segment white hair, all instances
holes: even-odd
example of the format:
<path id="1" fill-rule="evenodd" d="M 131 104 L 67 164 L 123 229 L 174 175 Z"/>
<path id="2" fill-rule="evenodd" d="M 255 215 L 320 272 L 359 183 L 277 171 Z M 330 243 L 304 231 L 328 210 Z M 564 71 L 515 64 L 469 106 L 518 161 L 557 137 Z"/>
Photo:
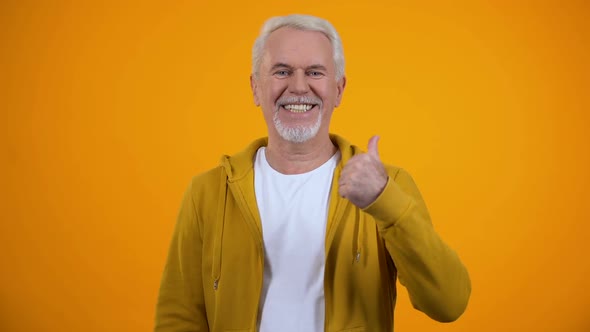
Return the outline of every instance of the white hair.
<path id="1" fill-rule="evenodd" d="M 342 43 L 340 38 L 337 32 L 330 22 L 324 19 L 308 15 L 291 14 L 293 15 L 272 17 L 265 22 L 261 29 L 260 34 L 255 41 L 252 52 L 252 74 L 257 77 L 262 58 L 264 48 L 266 41 L 271 33 L 276 30 L 283 27 L 288 27 L 300 30 L 309 31 L 317 31 L 323 33 L 330 41 L 332 46 L 334 63 L 336 70 L 336 81 L 344 76 L 344 57 Z"/>

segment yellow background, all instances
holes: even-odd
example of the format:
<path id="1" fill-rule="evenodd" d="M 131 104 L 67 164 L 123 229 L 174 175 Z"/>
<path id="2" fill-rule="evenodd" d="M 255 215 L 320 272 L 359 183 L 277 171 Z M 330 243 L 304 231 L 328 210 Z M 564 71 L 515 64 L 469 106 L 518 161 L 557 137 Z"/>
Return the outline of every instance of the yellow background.
<path id="1" fill-rule="evenodd" d="M 387 1 L 380 2 L 304 1 L 283 2 L 259 0 L 250 3 L 214 1 L 107 2 L 103 1 L 3 1 L 0 6 L 0 142 L 1 146 L 0 249 L 0 331 L 151 331 L 159 281 L 181 196 L 192 176 L 216 165 L 222 153 L 232 154 L 266 132 L 261 112 L 253 105 L 249 84 L 251 46 L 265 18 L 294 12 L 314 14 L 329 19 L 339 31 L 344 43 L 348 82 L 342 105 L 336 110 L 331 129 L 363 147 L 371 135 L 380 134 L 380 154 L 386 162 L 405 167 L 415 178 L 426 199 L 438 232 L 460 255 L 470 272 L 474 289 L 467 312 L 454 324 L 439 324 L 412 308 L 402 287 L 396 314 L 396 331 L 590 331 L 590 262 L 589 255 L 590 115 L 590 6 L 587 1 L 518 2 L 502 1 L 437 2 Z"/>

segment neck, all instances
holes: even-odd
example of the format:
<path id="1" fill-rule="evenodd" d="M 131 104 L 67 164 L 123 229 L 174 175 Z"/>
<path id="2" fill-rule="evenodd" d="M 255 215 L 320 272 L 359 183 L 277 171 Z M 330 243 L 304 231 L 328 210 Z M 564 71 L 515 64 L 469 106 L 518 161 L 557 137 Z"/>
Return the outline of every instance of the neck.
<path id="1" fill-rule="evenodd" d="M 280 137 L 274 137 L 270 136 L 266 150 L 266 158 L 271 167 L 281 173 L 286 174 L 298 174 L 308 172 L 322 165 L 328 160 L 337 152 L 337 148 L 332 142 L 328 134 L 321 135 L 319 132 L 315 137 L 303 143 L 294 143 L 286 141 Z"/>

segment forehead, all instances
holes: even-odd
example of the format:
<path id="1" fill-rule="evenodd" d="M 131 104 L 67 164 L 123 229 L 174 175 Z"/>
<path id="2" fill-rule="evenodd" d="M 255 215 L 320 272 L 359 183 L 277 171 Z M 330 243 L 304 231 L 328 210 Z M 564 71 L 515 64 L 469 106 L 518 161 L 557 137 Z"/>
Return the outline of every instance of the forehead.
<path id="1" fill-rule="evenodd" d="M 320 64 L 327 67 L 334 66 L 332 46 L 328 37 L 321 32 L 300 30 L 287 27 L 283 27 L 272 32 L 269 36 L 266 42 L 264 52 L 264 63 L 271 66 L 278 62 L 295 66 L 299 65 Z"/>

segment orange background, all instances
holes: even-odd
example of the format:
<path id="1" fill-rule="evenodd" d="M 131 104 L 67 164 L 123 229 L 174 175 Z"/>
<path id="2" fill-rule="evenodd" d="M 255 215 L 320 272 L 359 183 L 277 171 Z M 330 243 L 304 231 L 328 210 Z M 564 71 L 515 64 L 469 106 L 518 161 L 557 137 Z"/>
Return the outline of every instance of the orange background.
<path id="1" fill-rule="evenodd" d="M 412 308 L 402 287 L 396 312 L 396 331 L 590 331 L 590 281 L 589 237 L 590 131 L 590 7 L 586 1 L 520 2 L 498 1 L 438 2 L 385 1 L 381 2 L 301 1 L 286 4 L 265 0 L 244 4 L 208 1 L 108 2 L 102 1 L 3 1 L 0 5 L 1 213 L 0 236 L 0 331 L 151 331 L 159 282 L 181 195 L 192 176 L 216 165 L 222 153 L 232 154 L 266 131 L 260 110 L 254 106 L 249 88 L 251 46 L 263 21 L 270 16 L 299 12 L 326 17 L 338 28 L 344 43 L 348 82 L 342 106 L 336 110 L 331 129 L 363 147 L 372 134 L 381 134 L 380 150 L 383 160 L 404 167 L 413 174 L 428 203 L 436 228 L 447 242 L 458 251 L 470 272 L 474 289 L 467 312 L 455 324 L 438 324 Z"/>

